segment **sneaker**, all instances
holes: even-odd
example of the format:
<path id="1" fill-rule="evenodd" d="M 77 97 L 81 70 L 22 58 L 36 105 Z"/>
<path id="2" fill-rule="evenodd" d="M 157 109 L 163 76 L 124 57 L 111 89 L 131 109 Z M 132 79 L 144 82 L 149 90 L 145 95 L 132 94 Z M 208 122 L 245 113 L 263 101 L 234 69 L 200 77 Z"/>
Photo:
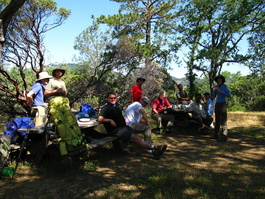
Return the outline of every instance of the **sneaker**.
<path id="1" fill-rule="evenodd" d="M 154 159 L 159 160 L 157 159 L 161 159 L 160 158 L 167 148 L 167 147 L 166 143 L 165 145 L 159 146 L 155 146 L 155 147 L 152 152 L 152 153 L 154 157 Z"/>

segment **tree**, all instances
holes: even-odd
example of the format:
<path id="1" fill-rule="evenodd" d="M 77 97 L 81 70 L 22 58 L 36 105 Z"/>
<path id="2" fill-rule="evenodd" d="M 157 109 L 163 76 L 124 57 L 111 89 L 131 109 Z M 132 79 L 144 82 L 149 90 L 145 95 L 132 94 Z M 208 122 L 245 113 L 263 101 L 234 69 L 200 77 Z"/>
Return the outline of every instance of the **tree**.
<path id="1" fill-rule="evenodd" d="M 11 0 L 5 7 L 6 1 L 1 1 L 1 6 L 3 9 L 0 13 L 0 60 L 2 60 L 2 51 L 3 45 L 5 41 L 5 37 L 6 35 L 7 29 L 12 18 L 18 10 L 22 7 L 26 0 Z"/>
<path id="2" fill-rule="evenodd" d="M 209 81 L 210 91 L 213 87 L 215 76 L 220 73 L 224 64 L 237 63 L 243 63 L 250 58 L 246 53 L 242 54 L 240 51 L 240 43 L 256 30 L 262 23 L 264 14 L 263 10 L 265 5 L 262 1 L 250 0 L 239 0 L 235 1 L 223 0 L 190 0 L 192 1 L 187 1 L 182 12 L 182 23 L 179 27 L 183 35 L 183 43 L 193 52 L 196 47 L 196 50 L 189 59 L 197 60 L 188 66 L 198 70 L 204 72 L 204 74 L 209 76 Z"/>
<path id="3" fill-rule="evenodd" d="M 151 62 L 154 61 L 158 62 L 162 60 L 164 61 L 165 65 L 170 61 L 169 56 L 169 51 L 164 48 L 168 45 L 168 37 L 172 32 L 172 26 L 175 26 L 175 21 L 178 16 L 176 9 L 177 0 L 136 0 L 132 1 L 124 0 L 113 0 L 121 4 L 120 9 L 118 14 L 111 16 L 102 16 L 98 19 L 101 23 L 105 23 L 115 28 L 115 36 L 118 38 L 123 35 L 127 35 L 134 39 L 138 43 L 137 47 L 140 54 L 145 60 L 145 68 L 151 67 Z"/>
<path id="4" fill-rule="evenodd" d="M 0 80 L 1 95 L 4 96 L 2 99 L 6 105 L 4 111 L 7 112 L 16 112 L 16 107 L 13 105 L 18 102 L 28 113 L 30 109 L 24 99 L 24 93 L 28 91 L 33 83 L 32 80 L 35 80 L 38 73 L 44 70 L 44 56 L 45 52 L 44 41 L 44 34 L 48 31 L 61 25 L 65 21 L 71 12 L 63 8 L 58 9 L 55 2 L 51 0 L 46 0 L 42 1 L 36 0 L 27 1 L 27 2 L 10 22 L 7 30 L 5 46 L 3 48 L 3 59 L 5 63 L 9 63 L 16 67 L 16 70 L 20 73 L 14 77 L 10 70 L 5 66 L 0 67 L 1 81 Z M 32 70 L 30 81 L 26 78 L 25 72 L 29 69 Z"/>

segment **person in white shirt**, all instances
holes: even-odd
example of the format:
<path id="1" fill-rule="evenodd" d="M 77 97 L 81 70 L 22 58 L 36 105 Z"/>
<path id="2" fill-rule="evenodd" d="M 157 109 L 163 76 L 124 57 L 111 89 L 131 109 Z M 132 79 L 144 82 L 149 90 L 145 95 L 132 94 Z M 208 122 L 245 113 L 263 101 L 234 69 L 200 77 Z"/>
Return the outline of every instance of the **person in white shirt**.
<path id="1" fill-rule="evenodd" d="M 190 113 L 192 113 L 192 119 L 196 120 L 200 126 L 201 127 L 201 131 L 203 134 L 207 134 L 208 132 L 208 128 L 211 124 L 213 120 L 213 118 L 212 117 L 208 115 L 207 110 L 207 104 L 202 101 L 202 95 L 200 94 L 196 94 L 195 96 L 195 100 L 190 103 L 186 108 L 186 111 Z"/>
<path id="2" fill-rule="evenodd" d="M 142 97 L 138 103 L 137 101 L 129 105 L 125 111 L 124 116 L 126 124 L 132 128 L 135 132 L 136 133 L 143 133 L 145 142 L 151 143 L 151 129 L 146 112 L 145 113 L 144 107 L 149 103 L 149 99 L 146 97 Z"/>

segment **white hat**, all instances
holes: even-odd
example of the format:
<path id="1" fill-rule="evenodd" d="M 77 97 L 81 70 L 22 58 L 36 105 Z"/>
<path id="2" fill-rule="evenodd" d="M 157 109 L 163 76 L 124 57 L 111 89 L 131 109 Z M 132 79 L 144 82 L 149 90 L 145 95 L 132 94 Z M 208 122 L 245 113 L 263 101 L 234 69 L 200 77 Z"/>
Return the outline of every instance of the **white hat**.
<path id="1" fill-rule="evenodd" d="M 40 78 L 35 81 L 39 81 L 43 79 L 50 79 L 54 77 L 50 76 L 47 72 L 42 72 L 38 74 L 39 77 Z"/>

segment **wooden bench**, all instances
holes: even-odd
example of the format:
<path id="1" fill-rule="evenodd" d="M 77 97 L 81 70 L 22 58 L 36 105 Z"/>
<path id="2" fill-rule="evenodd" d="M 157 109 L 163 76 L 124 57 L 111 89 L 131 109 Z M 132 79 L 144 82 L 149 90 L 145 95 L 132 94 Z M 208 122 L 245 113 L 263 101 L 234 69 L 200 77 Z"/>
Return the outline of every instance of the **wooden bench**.
<path id="1" fill-rule="evenodd" d="M 118 140 L 118 138 L 110 136 L 106 136 L 98 139 L 91 139 L 93 140 L 89 143 L 88 144 L 89 146 L 85 149 L 80 150 L 75 152 L 70 153 L 69 155 L 74 155 L 87 150 L 91 150 L 95 148 L 111 142 Z M 29 133 L 32 134 L 44 134 L 42 133 L 46 130 L 48 133 L 48 135 L 53 135 L 54 133 L 54 128 L 51 126 L 47 126 L 43 125 L 41 126 L 36 126 L 29 129 Z M 96 119 L 91 118 L 91 120 L 87 122 L 83 122 L 77 121 L 78 124 L 81 129 L 87 129 L 96 127 L 99 124 Z M 12 149 L 19 149 L 20 147 L 19 145 L 15 145 L 13 144 L 11 145 Z M 24 133 L 28 131 L 28 129 L 19 129 L 16 131 L 20 132 L 24 132 Z"/>

